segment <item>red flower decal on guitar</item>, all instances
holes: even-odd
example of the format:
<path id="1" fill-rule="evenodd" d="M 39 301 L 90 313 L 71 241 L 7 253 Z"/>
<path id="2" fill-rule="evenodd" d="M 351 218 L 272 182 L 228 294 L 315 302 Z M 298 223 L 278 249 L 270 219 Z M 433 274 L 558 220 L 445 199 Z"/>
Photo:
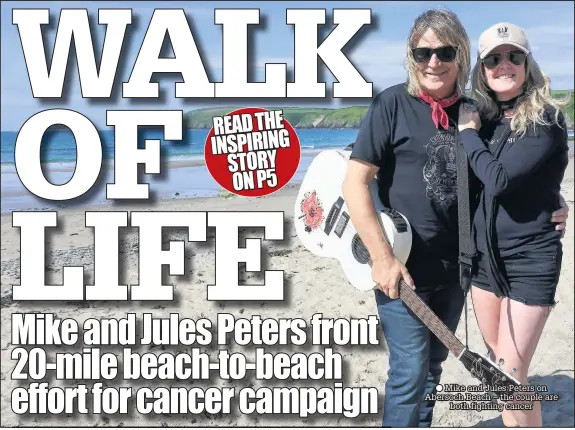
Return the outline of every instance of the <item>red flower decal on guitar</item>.
<path id="1" fill-rule="evenodd" d="M 299 219 L 304 219 L 305 229 L 308 233 L 320 226 L 324 218 L 323 213 L 323 208 L 321 203 L 319 200 L 315 191 L 305 194 L 300 207 L 303 214 Z"/>

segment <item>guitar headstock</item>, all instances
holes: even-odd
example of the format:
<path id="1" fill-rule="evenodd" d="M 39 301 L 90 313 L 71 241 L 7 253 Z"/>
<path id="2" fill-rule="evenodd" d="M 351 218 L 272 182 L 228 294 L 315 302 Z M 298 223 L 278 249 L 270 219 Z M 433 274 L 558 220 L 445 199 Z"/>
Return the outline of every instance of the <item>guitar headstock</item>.
<path id="1" fill-rule="evenodd" d="M 510 386 L 517 386 L 521 385 L 520 382 L 487 357 L 483 357 L 478 354 L 468 350 L 464 350 L 461 361 L 469 372 L 483 384 L 492 388 L 488 391 L 501 392 L 511 392 Z"/>

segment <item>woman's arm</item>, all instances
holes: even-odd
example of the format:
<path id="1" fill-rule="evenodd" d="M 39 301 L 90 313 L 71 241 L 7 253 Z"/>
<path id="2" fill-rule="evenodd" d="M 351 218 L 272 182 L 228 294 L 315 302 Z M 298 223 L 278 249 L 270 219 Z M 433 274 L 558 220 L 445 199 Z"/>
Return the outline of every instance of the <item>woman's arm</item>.
<path id="1" fill-rule="evenodd" d="M 481 139 L 475 127 L 462 125 L 460 120 L 460 141 L 468 155 L 471 168 L 484 185 L 485 192 L 495 196 L 507 193 L 521 185 L 526 178 L 540 167 L 557 149 L 562 142 L 554 136 L 551 126 L 544 126 L 538 127 L 538 135 L 530 135 L 524 137 L 507 151 L 503 152 L 499 159 L 494 157 Z"/>
<path id="2" fill-rule="evenodd" d="M 561 194 L 560 199 L 560 208 L 552 213 L 551 222 L 557 223 L 556 230 L 561 231 L 561 237 L 563 238 L 565 234 L 566 228 L 566 222 L 568 218 L 569 214 L 569 208 L 563 196 Z"/>

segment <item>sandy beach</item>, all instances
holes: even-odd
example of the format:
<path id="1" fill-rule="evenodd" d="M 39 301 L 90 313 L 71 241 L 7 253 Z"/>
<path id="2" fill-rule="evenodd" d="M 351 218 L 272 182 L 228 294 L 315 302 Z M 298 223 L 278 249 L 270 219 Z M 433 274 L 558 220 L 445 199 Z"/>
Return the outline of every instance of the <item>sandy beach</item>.
<path id="1" fill-rule="evenodd" d="M 177 301 L 152 304 L 109 302 L 64 303 L 50 302 L 29 303 L 12 301 L 11 286 L 20 282 L 20 231 L 12 226 L 11 214 L 2 214 L 1 349 L 2 426 L 278 426 L 380 426 L 385 383 L 388 369 L 386 347 L 378 329 L 380 343 L 376 346 L 333 346 L 334 351 L 342 354 L 345 363 L 343 387 L 376 387 L 379 392 L 379 409 L 376 413 L 350 418 L 340 415 L 317 415 L 305 418 L 286 414 L 273 415 L 241 414 L 233 400 L 231 414 L 155 414 L 143 415 L 133 412 L 126 414 L 105 414 L 17 415 L 11 409 L 11 391 L 25 383 L 10 379 L 16 362 L 12 360 L 11 317 L 12 313 L 51 312 L 61 318 L 73 317 L 80 323 L 91 317 L 122 318 L 132 312 L 140 315 L 146 311 L 158 317 L 165 317 L 174 312 L 191 319 L 208 318 L 215 322 L 219 313 L 231 313 L 238 319 L 258 315 L 262 318 L 310 318 L 317 312 L 328 318 L 359 318 L 377 314 L 373 293 L 358 292 L 349 286 L 336 260 L 315 257 L 304 248 L 297 237 L 292 223 L 294 202 L 298 189 L 297 184 L 292 184 L 267 197 L 252 199 L 238 197 L 188 198 L 158 200 L 152 207 L 146 203 L 120 206 L 100 205 L 60 209 L 58 218 L 61 226 L 49 241 L 46 278 L 49 283 L 62 283 L 62 266 L 85 266 L 86 283 L 93 283 L 94 250 L 92 229 L 85 227 L 85 210 L 234 211 L 283 211 L 285 216 L 284 240 L 280 242 L 263 241 L 264 268 L 284 270 L 286 299 L 283 303 L 261 302 L 207 302 L 205 286 L 214 280 L 214 230 L 209 231 L 207 244 L 186 242 L 186 277 L 167 277 L 175 286 Z M 544 427 L 571 427 L 574 423 L 574 325 L 573 260 L 574 256 L 573 161 L 571 157 L 561 192 L 570 207 L 570 218 L 563 242 L 564 256 L 556 306 L 551 313 L 532 364 L 530 384 L 547 386 L 550 394 L 558 394 L 559 400 L 542 402 Z M 254 379 L 248 372 L 248 377 L 240 381 L 227 381 L 215 377 L 207 381 L 107 381 L 105 385 L 144 387 L 180 386 L 191 387 L 280 387 L 333 386 L 333 381 L 265 381 Z M 448 402 L 437 402 L 433 425 L 444 427 L 501 427 L 502 423 L 497 411 L 450 410 Z M 124 270 L 121 280 L 129 284 L 138 283 L 138 249 L 135 228 L 121 237 L 120 259 Z M 478 384 L 456 358 L 450 355 L 444 366 L 442 383 L 472 385 Z M 468 305 L 469 348 L 483 355 L 485 351 L 469 298 Z M 265 348 L 271 352 L 312 352 L 320 348 L 309 343 L 302 346 L 275 346 Z M 255 346 L 240 346 L 232 342 L 226 349 L 231 352 L 243 352 L 249 362 L 255 355 Z M 260 274 L 242 271 L 240 278 L 257 284 L 261 279 Z M 81 347 L 48 347 L 49 356 L 58 351 L 80 351 Z M 465 325 L 462 317 L 457 333 L 458 338 L 465 343 Z M 201 348 L 216 358 L 219 346 L 210 345 Z M 262 237 L 261 230 L 247 229 L 248 237 Z M 186 346 L 166 347 L 166 351 L 186 351 Z M 142 347 L 143 351 L 162 352 L 163 347 Z M 120 354 L 122 346 L 103 348 Z M 65 383 L 53 378 L 50 384 L 62 387 Z M 180 233 L 174 232 L 169 237 L 176 239 Z M 80 381 L 68 381 L 68 385 L 77 385 Z"/>

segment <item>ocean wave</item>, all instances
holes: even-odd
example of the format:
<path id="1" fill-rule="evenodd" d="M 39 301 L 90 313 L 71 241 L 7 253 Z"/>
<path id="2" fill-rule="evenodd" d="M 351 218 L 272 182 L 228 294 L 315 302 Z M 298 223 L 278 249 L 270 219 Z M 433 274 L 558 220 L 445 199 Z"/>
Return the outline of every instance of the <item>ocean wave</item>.
<path id="1" fill-rule="evenodd" d="M 185 153 L 180 153 L 162 154 L 162 161 L 203 161 L 204 157 L 203 153 L 193 152 L 189 152 Z M 48 169 L 74 170 L 76 164 L 76 160 L 71 160 L 53 159 L 55 160 L 46 161 L 41 164 Z M 336 149 L 341 149 L 348 145 L 322 145 L 318 147 L 315 145 L 300 145 L 301 153 L 317 153 L 323 150 Z M 11 161 L 2 161 L 1 166 L 3 172 L 9 172 L 10 170 L 15 168 L 15 162 Z M 103 157 L 103 165 L 108 166 L 113 165 L 114 159 L 113 157 Z"/>
<path id="2" fill-rule="evenodd" d="M 163 161 L 204 161 L 204 155 L 197 153 L 181 153 L 179 154 L 171 154 L 161 157 Z M 52 161 L 41 163 L 46 168 L 51 169 L 74 170 L 76 163 L 75 161 L 65 160 L 52 160 Z M 301 153 L 304 154 L 318 153 L 324 150 L 341 149 L 345 148 L 347 145 L 320 146 L 316 148 L 315 145 L 301 145 Z M 15 171 L 15 163 L 12 161 L 2 161 L 0 164 L 1 171 L 4 173 L 11 173 Z M 103 166 L 109 166 L 113 165 L 114 158 L 103 158 Z M 570 151 L 575 151 L 575 146 L 571 144 L 568 147 Z"/>

